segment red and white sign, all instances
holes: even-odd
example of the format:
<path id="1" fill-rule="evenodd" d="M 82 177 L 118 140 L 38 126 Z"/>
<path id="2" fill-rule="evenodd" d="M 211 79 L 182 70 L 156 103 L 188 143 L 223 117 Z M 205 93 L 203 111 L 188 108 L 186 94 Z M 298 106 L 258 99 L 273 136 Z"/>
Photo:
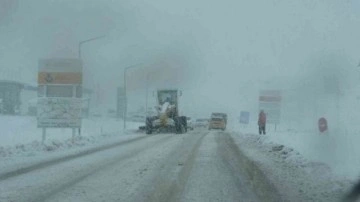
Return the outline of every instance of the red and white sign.
<path id="1" fill-rule="evenodd" d="M 281 91 L 277 90 L 261 90 L 259 94 L 259 110 L 264 110 L 265 114 L 267 114 L 267 123 L 274 124 L 279 124 L 280 122 L 281 102 L 282 100 Z"/>
<path id="2" fill-rule="evenodd" d="M 281 96 L 275 96 L 267 95 L 265 96 L 259 96 L 259 101 L 264 102 L 281 102 Z"/>

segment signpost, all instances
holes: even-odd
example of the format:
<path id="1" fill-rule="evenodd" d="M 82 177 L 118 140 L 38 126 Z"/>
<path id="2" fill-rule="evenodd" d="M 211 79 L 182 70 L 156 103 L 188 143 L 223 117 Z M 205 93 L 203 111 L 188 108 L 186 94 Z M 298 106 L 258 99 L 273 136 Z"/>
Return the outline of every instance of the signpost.
<path id="1" fill-rule="evenodd" d="M 281 91 L 277 90 L 261 90 L 259 96 L 259 110 L 264 110 L 267 116 L 267 123 L 271 124 L 275 124 L 275 131 L 276 129 L 276 125 L 280 123 L 281 111 L 281 102 L 282 98 Z"/>
<path id="2" fill-rule="evenodd" d="M 241 111 L 240 114 L 240 120 L 239 120 L 241 124 L 249 124 L 250 113 L 247 111 Z"/>
<path id="3" fill-rule="evenodd" d="M 72 128 L 73 139 L 75 136 L 75 129 L 78 128 L 80 133 L 82 112 L 81 111 L 82 105 L 82 67 L 81 60 L 77 59 L 64 59 L 56 58 L 54 59 L 43 59 L 39 60 L 38 85 L 38 101 L 37 105 L 38 113 L 37 112 L 38 127 L 43 129 L 42 141 L 44 142 L 46 137 L 46 128 Z"/>

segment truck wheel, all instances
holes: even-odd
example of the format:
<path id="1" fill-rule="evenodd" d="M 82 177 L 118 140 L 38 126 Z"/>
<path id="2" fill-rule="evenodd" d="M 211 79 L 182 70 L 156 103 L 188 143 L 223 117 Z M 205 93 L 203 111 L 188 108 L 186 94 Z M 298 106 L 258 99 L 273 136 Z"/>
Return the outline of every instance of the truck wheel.
<path id="1" fill-rule="evenodd" d="M 150 128 L 146 128 L 146 134 L 152 134 L 152 130 Z"/>
<path id="2" fill-rule="evenodd" d="M 177 118 L 174 118 L 175 124 L 175 133 L 178 134 L 179 134 L 181 129 L 180 128 L 180 124 L 181 126 L 180 122 L 180 118 L 179 117 L 175 117 Z"/>
<path id="3" fill-rule="evenodd" d="M 183 118 L 181 117 L 177 117 L 175 120 L 175 129 L 177 134 L 182 134 L 186 132 L 186 125 L 184 125 Z M 186 119 L 185 120 L 186 122 Z"/>
<path id="4" fill-rule="evenodd" d="M 180 134 L 183 134 L 187 132 L 187 128 L 182 124 L 181 123 L 180 130 Z"/>
<path id="5" fill-rule="evenodd" d="M 187 117 L 186 116 L 182 116 L 180 117 L 180 121 L 181 125 L 185 128 L 184 129 L 182 133 L 186 133 L 188 130 L 187 121 Z"/>
<path id="6" fill-rule="evenodd" d="M 185 129 L 183 125 L 182 124 L 178 124 L 180 125 L 176 126 L 176 134 L 181 134 L 185 133 Z"/>
<path id="7" fill-rule="evenodd" d="M 186 129 L 184 125 L 180 124 L 178 131 L 178 134 L 182 134 L 186 133 Z"/>

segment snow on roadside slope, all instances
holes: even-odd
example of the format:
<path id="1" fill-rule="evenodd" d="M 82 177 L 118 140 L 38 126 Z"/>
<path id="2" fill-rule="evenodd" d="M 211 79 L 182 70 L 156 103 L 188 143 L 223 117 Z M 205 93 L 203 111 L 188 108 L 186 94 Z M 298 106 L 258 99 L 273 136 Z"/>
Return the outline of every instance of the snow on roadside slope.
<path id="1" fill-rule="evenodd" d="M 106 139 L 110 139 L 116 136 L 129 134 L 136 130 L 141 123 L 128 123 L 128 129 L 124 134 L 122 121 L 119 121 L 115 119 L 104 118 L 90 119 L 84 119 L 82 129 L 81 136 L 77 136 L 73 142 L 71 129 L 48 129 L 45 143 L 41 145 L 41 129 L 36 126 L 36 117 L 18 116 L 0 116 L 1 129 L 0 138 L 0 157 L 22 156 L 27 155 L 33 156 L 44 151 L 49 152 L 57 150 L 65 150 L 76 147 L 81 147 L 89 145 L 95 145 L 105 143 Z"/>
<path id="2" fill-rule="evenodd" d="M 41 141 L 42 132 L 42 128 L 37 128 L 37 121 L 36 117 L 26 116 L 0 116 L 0 146 L 14 146 L 20 144 L 25 144 L 30 143 L 34 141 Z M 82 124 L 82 136 L 86 136 L 86 137 L 118 132 L 123 130 L 123 124 L 122 120 L 117 120 L 113 118 L 91 118 L 87 119 L 83 119 Z M 68 139 L 72 137 L 71 129 L 53 129 L 49 128 L 51 129 L 47 129 L 47 140 L 64 140 Z M 131 127 L 135 124 L 134 128 L 141 124 L 135 123 L 129 123 L 129 127 Z"/>
<path id="3" fill-rule="evenodd" d="M 266 142 L 271 143 L 282 144 L 295 149 L 297 151 L 308 160 L 325 163 L 329 166 L 334 174 L 351 179 L 358 178 L 360 173 L 360 160 L 358 157 L 360 150 L 358 143 L 360 139 L 356 134 L 348 134 L 332 132 L 325 134 L 320 134 L 317 132 L 299 132 L 294 130 L 292 131 L 288 131 L 270 132 Z"/>
<path id="4" fill-rule="evenodd" d="M 360 153 L 360 149 L 359 145 L 360 139 L 359 131 L 356 130 L 356 127 L 352 128 L 351 134 L 348 130 L 336 131 L 334 129 L 325 134 L 320 134 L 316 128 L 305 130 L 293 129 L 293 127 L 286 127 L 286 124 L 279 125 L 276 132 L 274 129 L 274 125 L 268 124 L 267 127 L 267 135 L 264 139 L 265 142 L 273 144 L 281 144 L 292 148 L 301 154 L 305 158 L 311 161 L 321 162 L 327 164 L 331 169 L 334 174 L 350 179 L 360 178 L 360 159 L 358 155 Z M 247 133 L 257 134 L 258 131 L 256 123 L 252 123 L 247 126 L 240 126 L 240 124 L 235 122 L 230 126 L 232 126 L 231 130 Z"/>
<path id="5" fill-rule="evenodd" d="M 35 140 L 30 143 L 18 144 L 11 146 L 0 146 L 0 173 L 4 173 L 35 164 L 57 158 L 61 158 L 67 156 L 77 154 L 81 152 L 90 150 L 101 146 L 114 144 L 114 143 L 126 141 L 138 138 L 145 135 L 137 132 L 138 127 L 142 123 L 128 123 L 128 128 L 124 133 L 122 129 L 122 124 L 117 124 L 121 126 L 121 130 L 117 129 L 120 126 L 109 126 L 116 123 L 111 120 L 105 124 L 109 124 L 108 129 L 103 131 L 103 135 L 94 131 L 90 134 L 86 134 L 86 136 L 76 137 L 74 142 L 71 140 L 71 136 L 66 138 L 63 137 L 58 139 L 55 138 L 56 136 L 49 138 L 43 146 L 38 140 Z M 37 133 L 35 134 L 29 134 L 36 138 L 40 135 Z M 94 126 L 98 126 L 95 123 Z"/>
<path id="6" fill-rule="evenodd" d="M 347 192 L 354 182 L 353 181 L 343 177 L 335 175 L 327 164 L 310 160 L 294 149 L 288 146 L 271 142 L 271 138 L 270 135 L 262 136 L 252 133 L 246 133 L 232 132 L 232 136 L 239 147 L 248 157 L 256 162 L 274 184 L 286 197 L 295 201 L 338 201 Z"/>

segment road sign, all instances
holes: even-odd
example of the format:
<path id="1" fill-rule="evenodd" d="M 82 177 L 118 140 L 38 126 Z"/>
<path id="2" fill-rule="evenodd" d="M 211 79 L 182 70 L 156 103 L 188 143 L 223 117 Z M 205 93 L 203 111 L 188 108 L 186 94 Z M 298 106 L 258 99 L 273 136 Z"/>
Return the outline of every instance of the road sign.
<path id="1" fill-rule="evenodd" d="M 69 58 L 62 59 L 56 58 L 54 59 L 43 59 L 39 60 L 38 85 L 38 127 L 45 128 L 53 127 L 60 128 L 81 128 L 81 111 L 83 103 L 82 96 L 82 67 L 80 59 L 67 59 Z"/>
<path id="2" fill-rule="evenodd" d="M 328 126 L 327 121 L 324 117 L 321 117 L 318 121 L 318 127 L 320 132 L 322 133 L 328 130 Z"/>
<path id="3" fill-rule="evenodd" d="M 38 83 L 41 84 L 81 84 L 82 82 L 82 73 L 80 72 L 39 72 L 38 79 Z"/>
<path id="4" fill-rule="evenodd" d="M 80 59 L 66 59 L 57 58 L 53 59 L 43 59 L 39 60 L 38 85 L 54 84 L 82 84 L 82 65 Z"/>
<path id="5" fill-rule="evenodd" d="M 249 124 L 250 113 L 246 111 L 241 111 L 240 116 L 240 123 L 245 124 Z"/>
<path id="6" fill-rule="evenodd" d="M 53 128 L 77 128 L 81 126 L 81 117 L 82 99 L 64 98 L 56 97 L 58 98 L 51 98 L 47 97 L 45 98 L 38 98 L 38 127 Z"/>
<path id="7" fill-rule="evenodd" d="M 282 98 L 281 91 L 277 90 L 261 90 L 259 94 L 259 110 L 264 110 L 267 116 L 267 123 L 274 124 L 278 124 L 280 123 L 281 113 L 281 104 Z"/>

